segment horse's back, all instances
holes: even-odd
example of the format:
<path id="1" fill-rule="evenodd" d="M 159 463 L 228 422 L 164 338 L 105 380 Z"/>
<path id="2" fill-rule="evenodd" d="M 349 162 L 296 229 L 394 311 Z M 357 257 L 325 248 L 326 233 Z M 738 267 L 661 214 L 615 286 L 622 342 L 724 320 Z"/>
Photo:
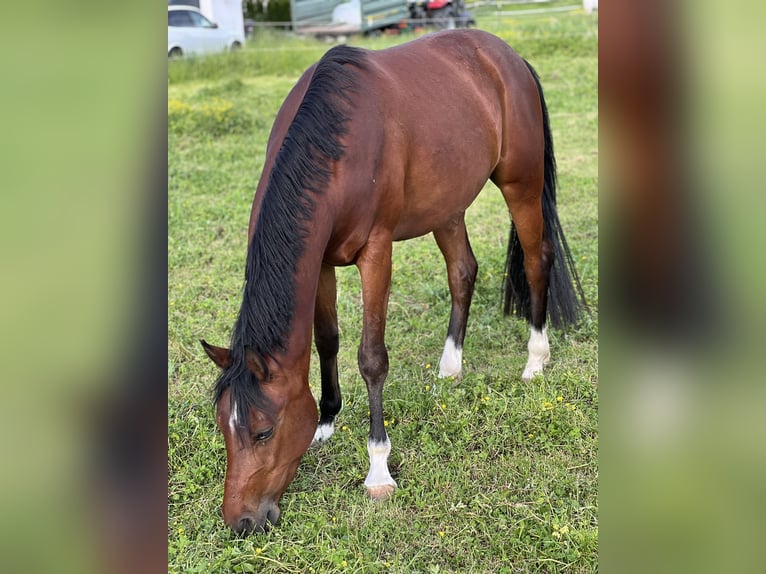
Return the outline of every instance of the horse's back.
<path id="1" fill-rule="evenodd" d="M 405 239 L 430 232 L 465 210 L 474 200 L 503 157 L 508 157 L 509 139 L 515 137 L 524 140 L 539 136 L 539 103 L 535 83 L 523 60 L 502 40 L 478 29 L 434 33 L 403 45 L 367 55 L 371 67 L 363 74 L 363 89 L 369 107 L 362 114 L 382 120 L 380 156 L 387 166 L 386 185 L 387 202 L 396 206 L 398 219 L 393 234 L 395 239 Z M 369 130 L 370 119 L 360 122 L 361 130 Z"/>

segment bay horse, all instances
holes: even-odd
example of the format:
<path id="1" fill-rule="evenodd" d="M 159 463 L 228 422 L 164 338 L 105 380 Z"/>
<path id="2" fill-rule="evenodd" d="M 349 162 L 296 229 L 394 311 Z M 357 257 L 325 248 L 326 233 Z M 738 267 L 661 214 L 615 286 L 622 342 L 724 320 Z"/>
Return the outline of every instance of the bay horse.
<path id="1" fill-rule="evenodd" d="M 242 305 L 233 329 L 230 349 L 200 343 L 221 372 L 215 386 L 216 421 L 225 438 L 227 458 L 223 512 L 224 521 L 237 533 L 263 532 L 280 518 L 279 502 L 311 443 L 328 440 L 341 405 L 336 356 L 339 350 L 335 266 L 357 265 L 362 284 L 363 326 L 357 364 L 368 390 L 370 418 L 368 449 L 371 467 L 364 483 L 371 499 L 384 499 L 397 488 L 386 464 L 392 446 L 383 423 L 382 392 L 389 365 L 384 338 L 392 268 L 392 242 L 432 233 L 446 263 L 452 310 L 438 374 L 443 378 L 461 375 L 463 341 L 477 270 L 463 216 L 489 178 L 500 188 L 512 218 L 504 284 L 504 311 L 518 313 L 531 323 L 527 363 L 521 378 L 526 381 L 541 372 L 550 355 L 545 323 L 548 315 L 555 326 L 575 323 L 581 305 L 572 283 L 580 285 L 557 216 L 555 202 L 556 169 L 548 116 L 539 79 L 532 67 L 499 38 L 479 30 L 441 31 L 379 52 L 344 46 L 334 47 L 304 73 L 279 109 L 268 141 L 265 162 L 251 210 Z M 319 413 L 308 383 L 312 329 L 322 375 Z"/>

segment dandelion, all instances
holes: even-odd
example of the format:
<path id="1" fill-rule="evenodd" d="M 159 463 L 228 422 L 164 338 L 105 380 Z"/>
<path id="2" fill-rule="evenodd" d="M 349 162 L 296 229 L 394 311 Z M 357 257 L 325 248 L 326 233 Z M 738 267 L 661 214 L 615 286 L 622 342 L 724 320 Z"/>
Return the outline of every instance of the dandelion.
<path id="1" fill-rule="evenodd" d="M 346 560 L 344 560 L 341 562 L 341 566 L 344 567 L 344 568 L 348 566 L 348 564 Z"/>
<path id="2" fill-rule="evenodd" d="M 442 403 L 441 406 L 442 409 L 446 409 L 447 407 L 448 406 L 444 403 Z"/>
<path id="3" fill-rule="evenodd" d="M 258 555 L 262 553 L 264 549 L 261 547 L 257 548 L 256 547 L 255 554 Z"/>
<path id="4" fill-rule="evenodd" d="M 341 428 L 342 431 L 347 431 L 350 429 L 345 425 L 344 424 Z M 335 518 L 332 519 L 335 520 Z"/>
<path id="5" fill-rule="evenodd" d="M 425 367 L 427 370 L 431 368 L 431 364 L 430 363 L 426 363 Z"/>
<path id="6" fill-rule="evenodd" d="M 388 427 L 389 425 L 389 421 L 385 420 L 384 421 L 384 427 Z"/>
<path id="7" fill-rule="evenodd" d="M 431 389 L 430 385 L 426 385 L 425 387 L 425 391 L 430 391 L 430 387 Z"/>
<path id="8" fill-rule="evenodd" d="M 563 397 L 561 396 L 557 396 L 556 399 L 556 401 L 560 403 L 561 402 L 563 401 Z"/>
<path id="9" fill-rule="evenodd" d="M 443 531 L 439 531 L 438 534 L 441 538 L 445 537 L 446 533 Z"/>
<path id="10" fill-rule="evenodd" d="M 549 401 L 544 401 L 542 404 L 542 409 L 543 411 L 547 411 L 553 409 L 554 407 L 554 405 Z"/>

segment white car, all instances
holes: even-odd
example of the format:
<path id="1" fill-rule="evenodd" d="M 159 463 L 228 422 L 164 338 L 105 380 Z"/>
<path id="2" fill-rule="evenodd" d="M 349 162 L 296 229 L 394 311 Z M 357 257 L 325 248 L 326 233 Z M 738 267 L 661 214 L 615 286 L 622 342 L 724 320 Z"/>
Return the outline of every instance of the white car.
<path id="1" fill-rule="evenodd" d="M 220 28 L 201 14 L 197 8 L 190 6 L 174 5 L 168 7 L 168 58 L 180 57 L 186 54 L 199 54 L 239 49 L 245 43 L 244 32 Z"/>

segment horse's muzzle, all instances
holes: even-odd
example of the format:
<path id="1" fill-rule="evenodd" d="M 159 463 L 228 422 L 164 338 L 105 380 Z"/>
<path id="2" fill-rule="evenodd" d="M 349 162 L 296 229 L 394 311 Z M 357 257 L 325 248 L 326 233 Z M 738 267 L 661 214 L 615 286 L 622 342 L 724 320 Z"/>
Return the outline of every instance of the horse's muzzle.
<path id="1" fill-rule="evenodd" d="M 247 536 L 253 533 L 264 533 L 272 526 L 276 525 L 280 516 L 280 508 L 275 504 L 268 504 L 265 509 L 258 513 L 244 512 L 235 522 L 230 525 L 233 531 L 239 536 Z"/>

